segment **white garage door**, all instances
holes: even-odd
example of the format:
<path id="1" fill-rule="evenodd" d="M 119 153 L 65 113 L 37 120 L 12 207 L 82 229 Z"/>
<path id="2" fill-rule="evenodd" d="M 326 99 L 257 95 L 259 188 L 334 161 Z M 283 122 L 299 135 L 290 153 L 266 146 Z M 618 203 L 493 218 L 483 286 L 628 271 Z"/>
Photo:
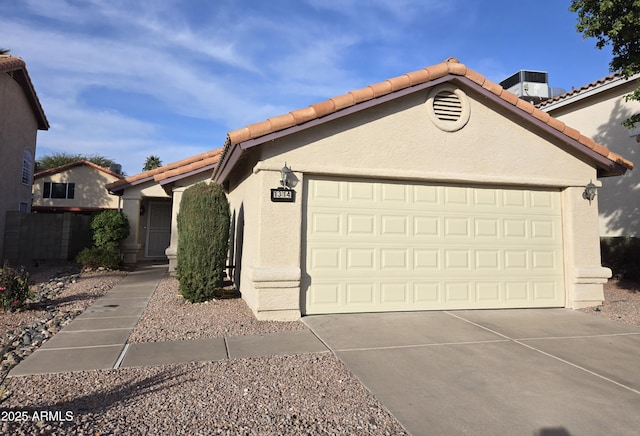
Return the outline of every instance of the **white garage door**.
<path id="1" fill-rule="evenodd" d="M 315 178 L 307 181 L 305 201 L 305 233 L 303 289 L 304 297 L 303 311 L 307 314 L 354 312 L 496 308 L 561 307 L 565 304 L 563 274 L 560 191 L 506 189 L 397 183 L 366 180 L 340 180 Z"/>

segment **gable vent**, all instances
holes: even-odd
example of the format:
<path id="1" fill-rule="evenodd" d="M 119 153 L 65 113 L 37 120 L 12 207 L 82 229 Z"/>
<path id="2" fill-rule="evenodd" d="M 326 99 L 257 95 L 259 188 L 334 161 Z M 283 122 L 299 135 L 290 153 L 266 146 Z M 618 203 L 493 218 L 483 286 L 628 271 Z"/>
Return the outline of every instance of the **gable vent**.
<path id="1" fill-rule="evenodd" d="M 436 117 L 442 121 L 457 121 L 461 118 L 463 109 L 462 108 L 462 103 L 459 97 L 454 93 L 450 91 L 441 91 L 433 98 L 433 110 Z"/>
<path id="2" fill-rule="evenodd" d="M 459 130 L 465 126 L 470 118 L 470 106 L 468 97 L 461 89 L 451 84 L 443 84 L 432 89 L 428 94 L 426 104 L 427 113 L 432 123 L 440 129 L 447 132 L 453 132 Z"/>

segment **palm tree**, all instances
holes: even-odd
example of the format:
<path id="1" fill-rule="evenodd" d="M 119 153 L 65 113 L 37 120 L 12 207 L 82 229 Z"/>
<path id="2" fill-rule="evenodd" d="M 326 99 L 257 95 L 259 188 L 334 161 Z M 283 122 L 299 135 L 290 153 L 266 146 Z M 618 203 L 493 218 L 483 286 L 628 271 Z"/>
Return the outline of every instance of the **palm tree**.
<path id="1" fill-rule="evenodd" d="M 162 166 L 162 162 L 160 158 L 156 155 L 152 155 L 147 157 L 143 168 L 143 171 L 148 171 Z"/>
<path id="2" fill-rule="evenodd" d="M 0 48 L 0 55 L 7 55 L 9 54 L 11 50 L 10 49 Z"/>

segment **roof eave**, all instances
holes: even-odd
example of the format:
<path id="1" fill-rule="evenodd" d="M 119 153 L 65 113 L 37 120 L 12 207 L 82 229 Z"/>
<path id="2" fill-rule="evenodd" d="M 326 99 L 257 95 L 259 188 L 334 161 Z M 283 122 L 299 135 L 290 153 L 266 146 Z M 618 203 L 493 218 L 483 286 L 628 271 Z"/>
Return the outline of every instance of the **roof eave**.
<path id="1" fill-rule="evenodd" d="M 13 77 L 23 90 L 36 119 L 38 126 L 38 130 L 48 130 L 50 126 L 36 92 L 27 70 L 25 62 L 20 58 L 14 57 L 15 62 L 12 62 L 10 66 L 2 71 L 6 73 L 13 73 Z"/>
<path id="2" fill-rule="evenodd" d="M 588 157 L 597 167 L 599 172 L 605 177 L 624 174 L 628 168 L 587 147 L 578 141 L 564 134 L 555 128 L 522 110 L 505 100 L 485 88 L 476 86 L 474 89 L 485 97 L 489 99 L 494 103 L 508 110 L 525 121 L 537 127 L 565 144 L 578 153 Z M 465 77 L 455 76 L 454 80 L 465 82 L 468 86 L 474 83 Z"/>
<path id="3" fill-rule="evenodd" d="M 210 164 L 194 170 L 189 172 L 177 175 L 160 180 L 158 183 L 162 186 L 193 176 L 206 171 L 210 171 L 216 168 L 216 163 Z"/>
<path id="4" fill-rule="evenodd" d="M 413 93 L 453 80 L 459 76 L 448 74 L 445 76 L 396 91 L 368 100 L 353 105 L 322 117 L 316 118 L 305 123 L 300 124 L 242 142 L 236 143 L 230 143 L 228 152 L 223 155 L 213 176 L 213 180 L 218 183 L 224 183 L 237 162 L 245 151 L 249 149 L 313 127 L 321 125 L 335 120 Z"/>
<path id="5" fill-rule="evenodd" d="M 456 81 L 476 91 L 494 103 L 519 117 L 525 122 L 533 124 L 577 152 L 583 155 L 593 162 L 598 169 L 598 176 L 605 177 L 621 175 L 627 171 L 626 167 L 594 151 L 549 125 L 524 111 L 482 86 L 465 76 L 449 74 L 442 77 L 365 101 L 316 119 L 262 136 L 237 143 L 230 143 L 229 148 L 223 155 L 213 175 L 213 180 L 219 183 L 224 183 L 227 179 L 238 161 L 246 150 L 309 128 L 318 126 L 337 119 L 387 102 L 406 95 L 436 86 L 445 82 Z"/>

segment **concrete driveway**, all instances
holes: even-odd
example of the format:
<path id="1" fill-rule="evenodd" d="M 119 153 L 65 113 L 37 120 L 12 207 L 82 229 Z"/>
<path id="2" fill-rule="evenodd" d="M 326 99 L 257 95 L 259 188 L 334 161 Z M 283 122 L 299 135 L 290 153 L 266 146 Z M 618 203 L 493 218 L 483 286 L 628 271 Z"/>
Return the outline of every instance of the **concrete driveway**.
<path id="1" fill-rule="evenodd" d="M 640 328 L 565 309 L 532 309 L 528 310 L 494 310 L 328 315 L 310 316 L 302 319 L 312 330 L 351 370 L 413 435 L 529 435 L 552 436 L 583 435 L 637 435 L 640 429 Z"/>

